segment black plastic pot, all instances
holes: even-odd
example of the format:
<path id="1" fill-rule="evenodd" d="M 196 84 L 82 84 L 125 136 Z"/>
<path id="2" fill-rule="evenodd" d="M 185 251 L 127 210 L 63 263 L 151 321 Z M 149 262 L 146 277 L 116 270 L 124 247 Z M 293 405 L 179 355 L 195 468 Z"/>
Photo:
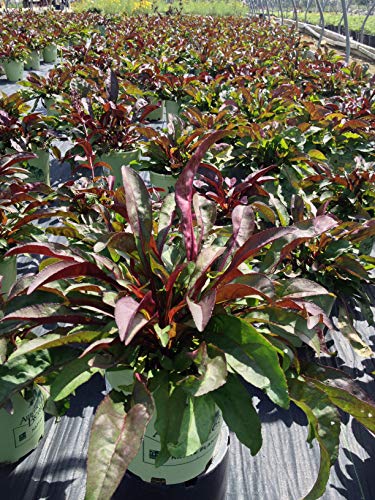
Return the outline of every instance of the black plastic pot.
<path id="1" fill-rule="evenodd" d="M 194 479 L 185 483 L 169 485 L 154 483 L 147 483 L 134 474 L 127 472 L 124 478 L 112 498 L 114 500 L 198 500 L 202 499 L 213 500 L 225 500 L 227 483 L 227 475 L 229 456 L 229 435 L 227 427 L 224 424 L 220 434 L 216 453 L 205 472 L 204 472 Z"/>

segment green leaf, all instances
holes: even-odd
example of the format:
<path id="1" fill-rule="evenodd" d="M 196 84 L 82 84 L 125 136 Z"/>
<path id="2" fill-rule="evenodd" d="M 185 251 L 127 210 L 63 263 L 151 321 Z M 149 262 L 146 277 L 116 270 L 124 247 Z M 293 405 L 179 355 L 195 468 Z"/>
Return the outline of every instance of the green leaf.
<path id="1" fill-rule="evenodd" d="M 304 372 L 304 377 L 318 389 L 326 394 L 332 403 L 342 410 L 350 414 L 362 424 L 371 431 L 375 433 L 375 402 L 352 379 L 340 370 L 316 365 L 309 365 Z"/>
<path id="2" fill-rule="evenodd" d="M 305 319 L 298 314 L 284 308 L 276 307 L 265 307 L 261 309 L 253 311 L 251 314 L 247 315 L 247 319 L 257 323 L 264 323 L 269 329 L 273 333 L 284 338 L 297 347 L 299 348 L 302 344 L 301 340 L 314 349 L 317 354 L 320 355 L 320 344 L 319 337 L 315 330 L 307 328 L 307 323 Z"/>
<path id="3" fill-rule="evenodd" d="M 29 352 L 32 352 L 38 350 L 47 349 L 64 345 L 78 343 L 91 343 L 102 338 L 106 338 L 109 332 L 101 330 L 102 331 L 88 330 L 81 330 L 71 334 L 62 336 L 58 334 L 47 334 L 42 337 L 35 338 L 24 343 L 8 358 L 11 359 Z"/>
<path id="4" fill-rule="evenodd" d="M 304 500 L 314 500 L 320 498 L 324 492 L 330 475 L 330 468 L 337 459 L 339 447 L 340 423 L 340 417 L 338 411 L 332 404 L 328 397 L 323 393 L 315 388 L 313 384 L 301 381 L 293 378 L 289 383 L 291 398 L 298 405 L 307 416 L 309 424 L 309 431 L 308 442 L 312 442 L 315 437 L 317 439 L 320 449 L 320 466 L 318 476 L 311 491 L 304 498 Z"/>
<path id="5" fill-rule="evenodd" d="M 0 366 L 0 406 L 14 393 L 31 384 L 37 378 L 54 369 L 57 369 L 71 361 L 77 357 L 77 351 L 71 348 L 61 348 L 48 351 L 46 350 L 25 354 L 10 360 Z"/>
<path id="6" fill-rule="evenodd" d="M 168 407 L 169 397 L 168 374 L 165 372 L 161 372 L 154 377 L 153 382 L 157 387 L 151 392 L 154 399 L 156 412 L 155 427 L 160 439 L 160 451 L 155 461 L 155 466 L 159 467 L 165 463 L 170 457 L 170 454 L 168 450 L 168 432 L 169 420 L 171 415 Z"/>
<path id="7" fill-rule="evenodd" d="M 236 375 L 228 374 L 226 383 L 211 394 L 216 404 L 220 409 L 224 419 L 231 431 L 235 432 L 236 436 L 243 444 L 249 448 L 253 457 L 260 449 L 262 444 L 261 427 L 261 423 L 257 413 L 252 404 L 251 397 Z"/>
<path id="8" fill-rule="evenodd" d="M 186 403 L 186 393 L 179 387 L 173 389 L 170 395 L 168 378 L 167 373 L 163 372 L 157 376 L 157 382 L 158 386 L 153 393 L 156 409 L 156 413 L 155 428 L 159 435 L 161 448 L 155 462 L 156 467 L 163 465 L 171 456 L 167 446 L 169 441 L 177 440 L 179 431 L 181 424 Z"/>
<path id="9" fill-rule="evenodd" d="M 98 368 L 91 368 L 88 364 L 88 360 L 94 356 L 92 354 L 91 356 L 73 360 L 73 361 L 66 365 L 52 383 L 50 387 L 50 396 L 55 401 L 60 401 L 75 391 L 75 389 L 87 381 L 96 373 L 100 371 Z"/>
<path id="10" fill-rule="evenodd" d="M 216 412 L 216 406 L 213 400 L 209 395 L 198 397 L 188 397 L 184 411 L 177 441 L 168 443 L 168 450 L 173 458 L 183 458 L 191 455 L 198 451 L 208 438 L 213 426 Z"/>
<path id="11" fill-rule="evenodd" d="M 159 213 L 158 222 L 157 246 L 160 253 L 162 249 L 172 222 L 176 206 L 174 192 L 166 195 L 164 199 Z"/>
<path id="12" fill-rule="evenodd" d="M 129 222 L 136 240 L 137 247 L 142 260 L 144 264 L 149 261 L 149 252 L 150 240 L 152 232 L 152 209 L 151 200 L 147 188 L 139 175 L 131 167 L 123 166 L 122 171 L 126 202 L 126 206 Z"/>
<path id="13" fill-rule="evenodd" d="M 276 220 L 275 214 L 273 210 L 269 206 L 264 203 L 257 201 L 251 204 L 251 205 L 255 212 L 259 212 L 262 217 L 267 221 L 272 222 L 270 223 L 275 224 Z"/>
<path id="14" fill-rule="evenodd" d="M 323 161 L 327 160 L 326 156 L 320 151 L 316 149 L 310 149 L 308 152 L 309 156 L 314 159 L 321 161 Z"/>
<path id="15" fill-rule="evenodd" d="M 279 218 L 281 225 L 284 227 L 288 226 L 289 222 L 289 216 L 288 211 L 286 207 L 279 199 L 272 195 L 272 193 L 269 193 L 270 201 L 270 203 L 275 209 Z"/>
<path id="16" fill-rule="evenodd" d="M 329 398 L 336 406 L 350 414 L 373 433 L 375 433 L 375 405 L 364 402 L 360 400 L 343 389 L 334 387 L 330 387 L 320 382 L 313 381 L 314 385 L 321 391 L 328 395 Z"/>
<path id="17" fill-rule="evenodd" d="M 210 322 L 207 328 L 207 339 L 224 352 L 229 366 L 251 384 L 265 391 L 272 401 L 285 408 L 289 408 L 289 399 L 286 378 L 280 366 L 277 350 L 266 338 L 253 327 L 241 319 L 225 315 L 217 315 Z"/>
<path id="18" fill-rule="evenodd" d="M 155 324 L 154 327 L 155 332 L 160 341 L 161 345 L 165 348 L 168 344 L 169 340 L 169 336 L 168 332 L 170 331 L 171 327 L 172 326 L 168 325 L 164 328 L 162 328 L 157 324 Z"/>
<path id="19" fill-rule="evenodd" d="M 44 290 L 42 291 L 35 291 L 33 295 L 33 300 L 34 304 L 42 304 L 46 303 L 51 304 L 56 304 L 56 308 L 60 304 L 61 306 L 64 302 L 64 298 L 57 292 L 50 288 L 48 292 Z M 12 298 L 5 306 L 5 314 L 16 313 L 21 310 L 30 305 L 30 297 L 27 295 L 20 295 Z M 25 289 L 28 285 L 26 283 Z"/>
<path id="20" fill-rule="evenodd" d="M 123 401 L 117 402 L 114 392 L 105 397 L 97 410 L 91 430 L 88 454 L 86 500 L 108 500 L 116 490 L 130 463 L 139 451 L 146 427 L 151 418 L 153 406 L 151 396 L 147 402 L 139 402 L 135 401 L 135 405 L 126 414 Z"/>
<path id="21" fill-rule="evenodd" d="M 213 391 L 222 386 L 226 382 L 227 372 L 225 356 L 223 352 L 213 346 L 210 346 L 210 358 L 207 352 L 207 347 L 205 343 L 202 343 L 198 350 L 191 354 L 195 357 L 194 361 L 197 365 L 200 376 L 190 375 L 181 380 L 178 384 L 190 395 L 198 397 Z"/>
<path id="22" fill-rule="evenodd" d="M 0 365 L 3 364 L 6 359 L 7 354 L 7 350 L 8 344 L 7 339 L 3 338 L 0 337 Z"/>
<path id="23" fill-rule="evenodd" d="M 339 268 L 348 273 L 360 279 L 364 280 L 368 280 L 369 276 L 367 272 L 363 266 L 356 260 L 348 255 L 342 255 L 335 259 L 335 265 Z"/>

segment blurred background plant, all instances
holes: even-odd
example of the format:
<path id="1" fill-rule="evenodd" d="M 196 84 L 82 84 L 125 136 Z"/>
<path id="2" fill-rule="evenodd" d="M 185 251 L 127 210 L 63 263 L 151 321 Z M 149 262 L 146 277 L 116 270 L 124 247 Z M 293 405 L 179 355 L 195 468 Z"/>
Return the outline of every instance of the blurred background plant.
<path id="1" fill-rule="evenodd" d="M 157 12 L 161 14 L 170 13 L 176 13 L 196 15 L 229 16 L 234 13 L 238 16 L 244 16 L 248 14 L 249 10 L 247 5 L 241 1 L 233 0 L 226 1 L 222 0 L 209 1 L 207 0 L 173 0 L 170 2 L 162 0 L 79 0 L 71 5 L 74 11 L 80 12 L 95 8 L 100 9 L 102 13 L 108 13 L 113 14 L 120 13 L 133 14 Z"/>

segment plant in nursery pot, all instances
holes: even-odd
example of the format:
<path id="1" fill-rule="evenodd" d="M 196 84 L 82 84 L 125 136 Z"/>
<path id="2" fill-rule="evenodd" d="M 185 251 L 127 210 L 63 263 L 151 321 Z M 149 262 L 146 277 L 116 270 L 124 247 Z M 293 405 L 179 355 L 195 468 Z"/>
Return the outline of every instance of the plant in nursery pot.
<path id="1" fill-rule="evenodd" d="M 0 36 L 0 60 L 5 72 L 7 78 L 11 83 L 23 79 L 24 63 L 30 52 L 25 42 L 16 30 L 5 30 Z"/>
<path id="2" fill-rule="evenodd" d="M 56 24 L 48 31 L 43 31 L 43 38 L 42 43 L 43 41 L 42 53 L 43 59 L 45 63 L 52 63 L 56 62 L 58 55 L 58 48 L 60 43 L 60 39 L 62 35 L 61 27 L 56 26 Z"/>
<path id="3" fill-rule="evenodd" d="M 40 181 L 49 185 L 50 181 L 50 147 L 52 150 L 52 142 L 56 138 L 56 134 L 53 129 L 53 118 L 47 117 L 40 113 L 10 114 L 4 110 L 0 117 L 0 129 L 4 134 L 2 144 L 2 151 L 8 153 L 23 153 L 27 151 L 34 153 L 27 161 L 28 177 L 28 181 Z"/>
<path id="4" fill-rule="evenodd" d="M 13 326 L 1 324 L 0 333 L 0 464 L 16 462 L 35 448 L 44 432 L 44 410 L 48 377 L 53 375 L 53 365 L 58 366 L 57 358 L 46 356 L 45 353 L 32 354 L 12 360 L 12 355 L 25 340 L 28 334 L 14 337 Z M 45 231 L 35 222 L 63 215 L 63 210 L 52 209 L 49 204 L 54 198 L 53 193 L 49 187 L 40 183 L 34 185 L 23 182 L 28 172 L 21 166 L 36 156 L 31 153 L 17 153 L 12 155 L 0 156 L 0 180 L 2 187 L 0 192 L 0 321 L 4 314 L 7 298 L 13 294 L 17 271 L 16 258 L 6 256 L 6 252 L 21 242 L 44 241 Z M 71 352 L 63 353 L 62 364 L 73 357 Z M 39 375 L 43 375 L 43 388 L 36 384 Z"/>
<path id="5" fill-rule="evenodd" d="M 24 32 L 23 38 L 26 44 L 30 51 L 29 55 L 25 61 L 25 69 L 39 71 L 40 69 L 40 63 L 42 55 L 41 51 L 43 46 L 43 36 L 39 30 L 35 29 L 29 29 Z"/>
<path id="6" fill-rule="evenodd" d="M 38 338 L 30 336 L 13 354 L 10 361 L 26 356 L 59 353 L 67 344 L 82 345 L 74 361 L 58 367 L 60 374 L 50 388 L 52 396 L 58 401 L 100 369 L 106 369 L 113 387 L 99 406 L 93 424 L 89 447 L 86 499 L 108 499 L 113 495 L 127 469 L 144 478 L 167 482 L 166 468 L 177 461 L 198 456 L 216 432 L 219 415 L 254 455 L 262 443 L 260 421 L 244 382 L 263 390 L 275 404 L 287 409 L 292 401 L 305 412 L 311 429 L 309 440 L 316 438 L 321 449 L 321 465 L 318 477 L 309 498 L 318 498 L 324 490 L 331 467 L 337 456 L 341 420 L 337 407 L 349 412 L 374 432 L 374 420 L 368 417 L 375 407 L 344 373 L 320 366 L 317 357 L 310 366 L 301 363 L 298 350 L 304 343 L 324 346 L 321 329 L 332 325 L 324 310 L 312 301 L 315 296 L 329 294 L 322 286 L 308 280 L 298 282 L 277 276 L 278 265 L 298 246 L 334 228 L 338 223 L 328 214 L 301 221 L 293 225 L 257 231 L 251 206 L 235 206 L 230 226 L 217 226 L 215 204 L 193 192 L 194 177 L 207 150 L 228 132 L 220 131 L 207 134 L 183 169 L 176 186 L 175 196 L 169 194 L 162 203 L 153 202 L 143 181 L 132 168 L 122 167 L 125 197 L 120 189 L 112 198 L 95 187 L 98 218 L 95 225 L 96 243 L 92 245 L 74 235 L 79 227 L 69 222 L 70 246 L 46 243 L 23 245 L 8 254 L 35 253 L 49 257 L 36 276 L 19 285 L 6 305 L 2 327 L 13 331 L 15 336 L 31 331 L 32 326 L 63 320 L 66 325 Z M 285 242 L 282 254 L 276 255 L 272 273 L 257 270 L 272 243 Z M 148 434 L 155 429 L 158 437 L 153 447 L 149 447 Z M 149 498 L 156 492 L 151 481 Z"/>
<path id="7" fill-rule="evenodd" d="M 35 448 L 44 433 L 44 403 L 43 394 L 40 389 L 36 384 L 30 384 L 29 386 L 13 394 L 7 400 L 4 407 L 0 408 L 0 464 L 12 463 L 16 462 Z M 4 353 L 6 344 L 4 342 L 0 349 Z M 0 365 L 0 372 L 2 376 L 6 374 Z M 7 358 L 4 356 L 3 361 Z"/>
<path id="8" fill-rule="evenodd" d="M 189 88 L 192 83 L 197 80 L 197 76 L 181 75 L 175 75 L 167 73 L 168 74 L 157 74 L 155 77 L 155 81 L 159 82 L 160 87 L 159 94 L 162 97 L 164 110 L 167 120 L 168 120 L 169 115 L 178 116 L 181 110 L 181 107 L 184 101 L 189 101 L 186 89 Z"/>
<path id="9" fill-rule="evenodd" d="M 375 179 L 373 165 L 357 157 L 357 164 L 346 170 L 345 175 L 340 175 L 326 167 L 324 174 L 315 174 L 304 179 L 303 184 L 305 190 L 306 202 L 296 195 L 293 201 L 293 219 L 297 220 L 309 212 L 330 213 L 341 221 L 336 227 L 321 238 L 318 246 L 309 243 L 293 252 L 285 262 L 284 273 L 290 276 L 311 278 L 314 274 L 317 281 L 336 296 L 337 319 L 341 332 L 347 337 L 353 348 L 358 354 L 367 356 L 371 354 L 371 348 L 365 344 L 353 320 L 353 310 L 359 310 L 369 325 L 374 325 L 375 319 L 372 304 L 371 288 L 374 284 L 374 275 L 375 261 L 372 253 L 375 230 L 374 193 L 372 189 Z M 262 265 L 266 270 L 267 260 Z"/>
<path id="10" fill-rule="evenodd" d="M 44 231 L 32 222 L 33 221 L 51 217 L 54 212 L 47 206 L 50 195 L 50 187 L 40 184 L 34 185 L 25 183 L 28 172 L 23 166 L 34 159 L 36 155 L 29 152 L 22 152 L 0 156 L 0 180 L 2 187 L 0 194 L 0 217 L 1 221 L 0 236 L 0 276 L 2 280 L 1 287 L 1 292 L 6 295 L 15 281 L 17 272 L 16 260 L 5 256 L 6 252 L 11 248 L 24 241 L 32 241 L 42 237 Z"/>
<path id="11" fill-rule="evenodd" d="M 179 176 L 184 166 L 192 154 L 194 148 L 198 146 L 202 136 L 201 132 L 192 131 L 179 117 L 170 117 L 166 130 L 161 131 L 150 128 L 139 127 L 139 131 L 148 139 L 143 143 L 144 151 L 144 157 L 140 164 L 140 169 L 145 170 L 149 172 L 151 184 L 158 190 L 160 196 L 164 196 L 173 190 Z"/>
<path id="12" fill-rule="evenodd" d="M 16 462 L 35 448 L 44 433 L 44 400 L 42 390 L 32 381 L 14 391 L 4 398 L 0 408 L 0 465 Z M 17 374 L 18 367 L 18 376 L 22 376 L 23 365 L 19 364 L 15 371 L 12 374 L 8 367 L 4 369 L 4 365 L 15 348 L 13 342 L 3 331 L 0 337 L 0 394 L 4 395 L 4 388 L 8 389 L 12 384 L 12 376 L 13 374 L 13 381 Z M 4 299 L 4 295 L 0 294 L 0 319 L 3 315 Z"/>
<path id="13" fill-rule="evenodd" d="M 24 99 L 28 101 L 35 100 L 34 106 L 36 107 L 38 103 L 42 103 L 46 109 L 48 115 L 58 115 L 59 104 L 68 96 L 69 84 L 72 77 L 71 72 L 71 68 L 59 67 L 50 70 L 47 75 L 42 75 L 34 73 L 29 73 L 26 80 L 21 82 L 22 90 L 21 88 L 20 93 Z"/>
<path id="14" fill-rule="evenodd" d="M 96 94 L 76 98 L 70 103 L 65 103 L 65 109 L 64 120 L 69 124 L 65 132 L 72 137 L 74 145 L 68 152 L 66 157 L 72 161 L 81 161 L 80 167 L 85 166 L 89 161 L 87 148 L 85 152 L 87 158 L 81 157 L 83 144 L 87 142 L 103 166 L 107 167 L 115 178 L 115 187 L 122 186 L 121 171 L 121 165 L 133 165 L 137 167 L 141 152 L 139 142 L 141 135 L 137 128 L 136 117 L 142 122 L 149 111 L 136 108 L 136 99 L 127 95 L 122 95 L 120 100 L 118 96 L 118 84 L 114 75 L 111 71 L 106 81 L 107 89 L 106 99 Z M 82 162 L 86 159 L 86 164 Z"/>

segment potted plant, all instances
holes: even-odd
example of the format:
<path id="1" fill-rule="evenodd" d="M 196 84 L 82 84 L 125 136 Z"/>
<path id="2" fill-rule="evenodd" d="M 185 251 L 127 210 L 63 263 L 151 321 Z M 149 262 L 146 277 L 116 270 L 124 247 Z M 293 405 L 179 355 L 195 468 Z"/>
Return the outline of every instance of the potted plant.
<path id="1" fill-rule="evenodd" d="M 199 146 L 202 137 L 206 129 L 202 127 L 197 130 L 193 128 L 179 117 L 175 116 L 170 118 L 166 129 L 160 130 L 155 130 L 149 127 L 148 128 L 140 127 L 139 130 L 147 140 L 143 142 L 144 157 L 140 163 L 140 169 L 149 172 L 151 184 L 156 188 L 161 196 L 165 196 L 169 192 L 173 190 L 178 178 L 182 171 L 184 166 L 193 153 L 195 148 Z"/>
<path id="2" fill-rule="evenodd" d="M 64 108 L 64 118 L 69 125 L 66 129 L 66 134 L 71 136 L 73 140 L 73 148 L 67 152 L 66 159 L 82 161 L 80 166 L 92 168 L 89 164 L 89 157 L 91 150 L 100 162 L 100 166 L 109 167 L 111 173 L 115 179 L 115 186 L 119 187 L 122 183 L 121 178 L 121 166 L 125 164 L 137 167 L 141 153 L 139 144 L 141 135 L 138 129 L 138 123 L 142 123 L 150 110 L 147 106 L 138 110 L 136 106 L 137 101 L 135 97 L 124 93 L 119 98 L 119 89 L 117 79 L 113 72 L 109 71 L 105 84 L 106 91 L 104 97 L 95 92 L 83 97 L 75 95 L 71 102 L 66 102 Z M 89 148 L 82 150 L 84 144 L 88 144 Z M 82 157 L 82 151 L 86 156 Z"/>
<path id="3" fill-rule="evenodd" d="M 30 384 L 30 386 L 14 394 L 7 400 L 6 407 L 0 409 L 0 464 L 12 463 L 16 462 L 31 451 L 36 448 L 44 433 L 44 405 L 43 394 L 37 385 Z M 4 362 L 6 358 L 1 356 Z"/>
<path id="4" fill-rule="evenodd" d="M 35 383 L 34 371 L 51 364 L 51 359 L 38 355 L 12 361 L 11 356 L 25 339 L 22 334 L 15 339 L 8 324 L 0 333 L 0 390 L 2 402 L 0 406 L 0 464 L 17 462 L 36 447 L 44 432 L 44 411 L 46 395 L 46 387 L 42 388 Z M 63 213 L 60 209 L 53 209 L 50 205 L 55 198 L 52 191 L 47 185 L 39 183 L 33 184 L 24 182 L 27 172 L 22 165 L 36 157 L 34 154 L 25 152 L 8 155 L 0 155 L 0 180 L 2 187 L 0 195 L 0 318 L 4 317 L 4 311 L 7 298 L 13 293 L 17 270 L 16 258 L 5 255 L 11 248 L 22 242 L 42 241 L 46 235 L 44 229 L 34 223 L 44 219 L 49 219 Z M 43 383 L 47 384 L 47 373 Z"/>
<path id="5" fill-rule="evenodd" d="M 0 179 L 2 186 L 0 197 L 0 213 L 2 222 L 0 232 L 0 275 L 2 279 L 2 293 L 7 295 L 16 278 L 17 267 L 16 260 L 7 258 L 4 254 L 12 247 L 23 241 L 32 241 L 37 238 L 41 238 L 44 233 L 41 228 L 33 224 L 34 220 L 46 218 L 50 218 L 53 211 L 49 210 L 48 203 L 51 188 L 44 184 L 32 184 L 24 182 L 28 175 L 28 170 L 23 166 L 35 159 L 36 155 L 27 151 L 25 152 L 16 152 L 12 154 L 0 155 Z M 44 211 L 46 205 L 48 209 Z"/>
<path id="6" fill-rule="evenodd" d="M 169 115 L 178 116 L 180 112 L 183 101 L 187 101 L 188 95 L 186 91 L 189 91 L 194 82 L 200 78 L 194 75 L 179 75 L 167 73 L 163 74 L 156 74 L 155 79 L 160 85 L 159 93 L 163 99 L 163 106 L 166 118 L 168 120 Z"/>
<path id="7" fill-rule="evenodd" d="M 53 141 L 56 137 L 56 134 L 51 126 L 53 119 L 40 113 L 24 113 L 28 107 L 22 101 L 16 105 L 20 105 L 23 109 L 23 113 L 15 112 L 12 108 L 8 112 L 3 110 L 0 119 L 0 129 L 3 135 L 1 145 L 1 149 L 2 153 L 20 153 L 28 151 L 35 154 L 30 157 L 27 161 L 28 165 L 29 181 L 39 180 L 49 185 L 50 181 L 50 149 Z"/>
<path id="8" fill-rule="evenodd" d="M 58 49 L 62 35 L 62 28 L 56 22 L 52 24 L 51 28 L 48 32 L 43 30 L 43 42 L 42 53 L 43 59 L 45 63 L 52 63 L 56 62 L 58 53 Z"/>
<path id="9" fill-rule="evenodd" d="M 1 34 L 0 45 L 0 60 L 8 80 L 11 82 L 15 82 L 22 79 L 24 68 L 24 63 L 30 52 L 25 42 L 19 32 L 16 30 L 7 29 Z"/>
<path id="10" fill-rule="evenodd" d="M 28 101 L 35 100 L 35 107 L 38 103 L 42 103 L 46 109 L 48 115 L 58 115 L 57 106 L 60 102 L 66 98 L 67 92 L 69 89 L 69 84 L 72 77 L 71 72 L 69 67 L 58 67 L 50 70 L 47 75 L 39 75 L 35 73 L 29 73 L 26 80 L 21 82 L 22 89 L 21 89 L 20 93 L 24 99 Z"/>
<path id="11" fill-rule="evenodd" d="M 25 30 L 24 37 L 25 42 L 30 51 L 29 57 L 25 60 L 25 69 L 39 71 L 40 69 L 41 53 L 41 49 L 43 45 L 43 38 L 40 31 L 36 29 L 32 29 Z"/>
<path id="12" fill-rule="evenodd" d="M 324 343 L 320 332 L 325 325 L 332 326 L 325 311 L 310 299 L 329 293 L 315 282 L 279 278 L 276 272 L 279 264 L 299 245 L 336 227 L 338 222 L 329 215 L 317 216 L 286 227 L 273 227 L 257 232 L 251 207 L 239 204 L 232 212 L 230 226 L 216 226 L 215 204 L 192 192 L 194 177 L 208 148 L 228 131 L 208 133 L 187 163 L 178 180 L 175 195 L 167 196 L 158 212 L 139 176 L 130 167 L 123 167 L 125 199 L 120 191 L 109 197 L 96 186 L 80 192 L 81 204 L 85 194 L 91 203 L 84 212 L 86 221 L 90 211 L 105 214 L 102 225 L 95 220 L 96 231 L 85 229 L 90 238 L 71 239 L 69 246 L 46 244 L 24 245 L 8 253 L 36 253 L 51 257 L 37 274 L 8 301 L 2 323 L 4 329 L 13 323 L 13 332 L 30 332 L 33 325 L 64 321 L 66 326 L 39 338 L 31 336 L 10 358 L 14 362 L 18 357 L 62 353 L 66 345 L 81 343 L 74 362 L 63 367 L 52 391 L 56 400 L 64 397 L 99 369 L 124 369 L 122 378 L 100 404 L 94 420 L 89 444 L 87 498 L 109 498 L 114 493 L 126 470 L 137 457 L 147 426 L 154 425 L 160 439 L 160 451 L 154 455 L 155 470 L 172 459 L 190 456 L 199 450 L 210 434 L 219 408 L 224 420 L 254 455 L 261 447 L 261 425 L 250 394 L 243 385 L 244 381 L 264 391 L 272 401 L 286 409 L 293 401 L 306 413 L 311 430 L 309 440 L 316 438 L 322 452 L 319 475 L 309 498 L 318 498 L 324 490 L 331 466 L 337 456 L 340 427 L 338 408 L 349 412 L 374 432 L 374 421 L 369 416 L 375 407 L 344 373 L 321 366 L 316 357 L 309 365 L 299 358 L 299 348 L 305 343 Z M 283 242 L 282 256 L 274 254 L 274 271 L 260 273 L 258 267 L 274 242 Z M 45 295 L 36 308 L 32 306 L 34 293 Z M 69 223 L 71 235 L 78 233 L 81 224 Z M 43 374 L 43 367 L 37 367 L 38 374 Z M 283 322 L 287 315 L 291 323 Z"/>

